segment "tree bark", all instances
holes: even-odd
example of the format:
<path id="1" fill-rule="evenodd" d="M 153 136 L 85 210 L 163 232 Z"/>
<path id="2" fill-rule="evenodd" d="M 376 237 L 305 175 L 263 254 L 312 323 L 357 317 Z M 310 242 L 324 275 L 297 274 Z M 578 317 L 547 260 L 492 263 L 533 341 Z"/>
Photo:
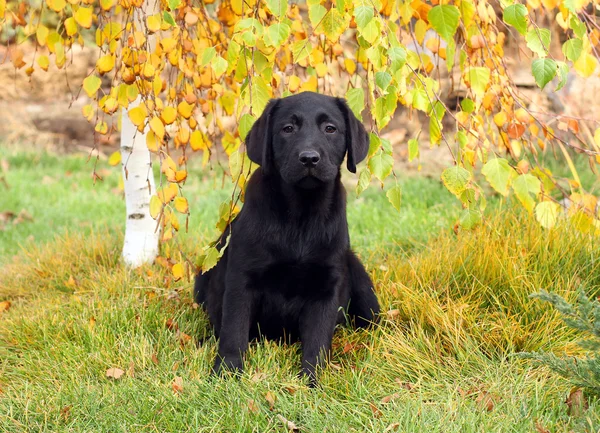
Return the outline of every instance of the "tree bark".
<path id="1" fill-rule="evenodd" d="M 126 265 L 135 268 L 147 263 L 152 263 L 158 255 L 160 231 L 155 220 L 150 216 L 150 197 L 156 193 L 151 156 L 146 143 L 146 133 L 140 133 L 130 120 L 127 112 L 141 103 L 140 97 L 126 109 L 122 110 L 121 119 L 121 151 L 126 207 L 126 223 L 124 243 L 122 255 Z M 145 0 L 142 6 L 143 14 L 141 10 L 134 11 L 134 21 L 139 29 L 144 29 L 145 14 L 153 14 L 157 8 L 157 3 Z M 147 42 L 147 51 L 152 53 L 156 44 L 156 38 L 148 35 Z"/>
<path id="2" fill-rule="evenodd" d="M 121 151 L 126 207 L 126 222 L 124 243 L 122 256 L 126 265 L 135 268 L 147 263 L 152 263 L 158 255 L 160 231 L 155 220 L 151 217 L 149 205 L 151 196 L 156 193 L 154 177 L 152 167 L 151 154 L 147 148 L 145 133 L 140 133 L 130 120 L 126 110 L 122 110 Z M 139 99 L 128 108 L 133 108 L 141 103 Z"/>

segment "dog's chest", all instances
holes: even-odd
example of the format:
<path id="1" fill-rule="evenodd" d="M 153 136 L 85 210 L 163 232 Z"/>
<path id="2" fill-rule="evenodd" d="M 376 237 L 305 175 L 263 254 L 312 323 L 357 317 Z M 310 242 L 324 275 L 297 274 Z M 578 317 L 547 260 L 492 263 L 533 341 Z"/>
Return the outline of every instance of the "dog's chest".
<path id="1" fill-rule="evenodd" d="M 251 287 L 264 295 L 276 297 L 280 296 L 286 299 L 298 298 L 311 299 L 319 299 L 329 297 L 333 292 L 336 281 L 337 273 L 334 266 L 326 262 L 278 261 L 274 261 L 262 269 L 251 274 Z"/>

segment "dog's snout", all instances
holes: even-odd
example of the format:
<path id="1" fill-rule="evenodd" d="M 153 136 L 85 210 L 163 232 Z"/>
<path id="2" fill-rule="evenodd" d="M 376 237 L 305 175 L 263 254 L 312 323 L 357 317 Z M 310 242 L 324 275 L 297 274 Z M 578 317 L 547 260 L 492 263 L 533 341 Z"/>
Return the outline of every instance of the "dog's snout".
<path id="1" fill-rule="evenodd" d="M 300 152 L 299 157 L 299 161 L 306 167 L 315 167 L 318 163 L 320 160 L 320 156 L 318 152 L 312 150 L 310 151 L 304 151 Z"/>

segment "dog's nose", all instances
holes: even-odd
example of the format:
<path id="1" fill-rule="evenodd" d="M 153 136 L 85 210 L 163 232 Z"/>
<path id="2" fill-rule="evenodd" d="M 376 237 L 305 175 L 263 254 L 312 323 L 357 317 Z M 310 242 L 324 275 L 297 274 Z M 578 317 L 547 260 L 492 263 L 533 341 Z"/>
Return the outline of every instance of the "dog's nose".
<path id="1" fill-rule="evenodd" d="M 300 152 L 299 156 L 299 160 L 304 166 L 309 168 L 311 167 L 315 167 L 318 163 L 320 160 L 320 156 L 318 152 L 314 151 L 310 150 L 312 151 L 304 151 Z"/>

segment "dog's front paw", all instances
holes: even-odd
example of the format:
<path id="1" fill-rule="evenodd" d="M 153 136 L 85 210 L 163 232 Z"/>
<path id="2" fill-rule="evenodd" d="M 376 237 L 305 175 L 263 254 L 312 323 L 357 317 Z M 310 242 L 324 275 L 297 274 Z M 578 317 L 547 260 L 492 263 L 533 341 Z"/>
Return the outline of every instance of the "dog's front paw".
<path id="1" fill-rule="evenodd" d="M 243 363 L 241 357 L 223 357 L 217 356 L 212 371 L 213 374 L 220 375 L 225 371 L 230 371 L 236 375 L 240 375 L 243 371 Z"/>

